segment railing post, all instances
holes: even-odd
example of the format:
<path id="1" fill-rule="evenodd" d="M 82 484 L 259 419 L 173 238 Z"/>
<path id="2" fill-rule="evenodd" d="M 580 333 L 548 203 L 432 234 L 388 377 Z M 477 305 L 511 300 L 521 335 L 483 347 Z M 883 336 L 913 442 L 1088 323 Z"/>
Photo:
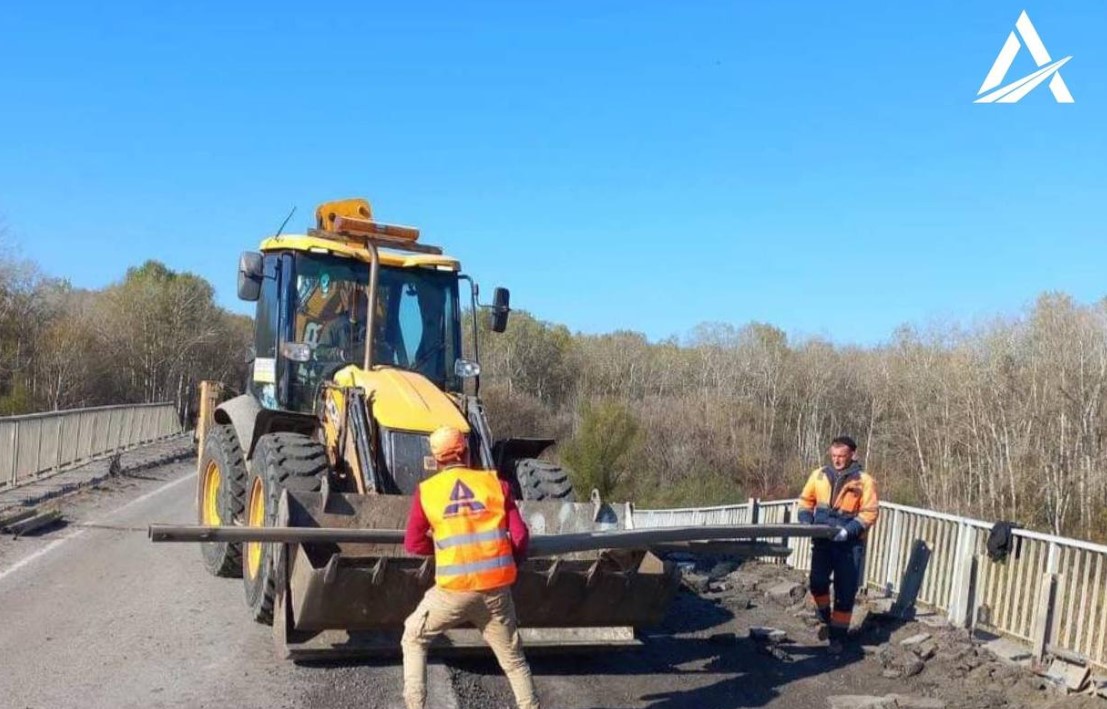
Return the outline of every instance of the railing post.
<path id="1" fill-rule="evenodd" d="M 1055 542 L 1051 541 L 1048 548 L 1047 565 L 1046 572 L 1052 574 L 1057 574 L 1059 562 L 1059 547 Z"/>
<path id="2" fill-rule="evenodd" d="M 1031 633 L 1033 645 L 1033 659 L 1040 664 L 1044 658 L 1046 650 L 1052 639 L 1052 629 L 1054 624 L 1056 599 L 1057 595 L 1058 575 L 1052 572 L 1047 572 L 1042 575 L 1042 580 L 1039 588 L 1033 626 Z M 1051 543 L 1051 556 L 1055 545 Z"/>
<path id="3" fill-rule="evenodd" d="M 114 449 L 117 453 L 125 449 L 125 446 L 123 441 L 126 428 L 127 415 L 127 411 L 125 410 L 120 411 L 120 420 L 117 429 L 117 434 L 115 441 Z"/>
<path id="4" fill-rule="evenodd" d="M 19 446 L 20 442 L 19 437 L 19 421 L 16 420 L 13 427 L 12 434 L 12 479 L 13 485 L 18 479 L 19 451 Z"/>
<path id="5" fill-rule="evenodd" d="M 13 485 L 17 482 L 18 442 L 18 423 L 16 420 L 11 427 L 10 444 L 10 484 Z"/>
<path id="6" fill-rule="evenodd" d="M 951 586 L 948 606 L 947 619 L 957 627 L 965 627 L 969 624 L 968 617 L 969 608 L 973 605 L 972 594 L 972 585 L 974 565 L 974 558 L 972 550 L 975 533 L 975 529 L 961 520 L 958 524 L 957 537 L 953 570 L 953 582 Z"/>
<path id="7" fill-rule="evenodd" d="M 37 427 L 35 462 L 32 471 L 32 475 L 35 479 L 38 477 L 41 467 L 42 444 L 44 423 L 45 419 L 38 419 L 36 429 Z"/>
<path id="8" fill-rule="evenodd" d="M 83 431 L 83 422 L 84 416 L 83 412 L 77 414 L 77 427 L 75 439 L 76 442 L 74 451 L 74 455 L 72 463 L 76 463 L 80 461 L 82 457 L 81 454 L 81 438 Z"/>
<path id="9" fill-rule="evenodd" d="M 64 414 L 58 416 L 58 425 L 56 429 L 57 438 L 56 447 L 56 456 L 55 460 L 54 471 L 60 470 L 62 462 L 63 444 L 64 437 L 63 432 L 64 425 L 68 417 Z"/>
<path id="10" fill-rule="evenodd" d="M 884 581 L 884 591 L 890 593 L 895 587 L 895 576 L 898 570 L 902 533 L 902 512 L 898 509 L 893 509 L 892 527 L 889 539 L 889 550 L 885 558 Z"/>

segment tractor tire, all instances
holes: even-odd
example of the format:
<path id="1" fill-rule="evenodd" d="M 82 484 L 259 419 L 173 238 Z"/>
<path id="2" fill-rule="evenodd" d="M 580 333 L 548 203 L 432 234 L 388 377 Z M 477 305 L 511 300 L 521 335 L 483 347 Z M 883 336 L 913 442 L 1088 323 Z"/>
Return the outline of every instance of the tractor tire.
<path id="1" fill-rule="evenodd" d="M 515 475 L 522 500 L 546 501 L 575 501 L 573 486 L 567 470 L 557 465 L 539 459 L 525 458 L 515 461 Z"/>
<path id="2" fill-rule="evenodd" d="M 321 489 L 322 481 L 328 470 L 328 463 L 324 447 L 309 437 L 293 433 L 276 433 L 262 436 L 257 443 L 251 463 L 251 472 L 246 490 L 246 506 L 245 517 L 247 526 L 275 526 L 279 500 L 283 490 L 316 492 Z M 271 624 L 278 582 L 271 543 L 245 543 L 243 547 L 241 564 L 246 601 L 252 617 L 260 623 Z"/>
<path id="3" fill-rule="evenodd" d="M 211 428 L 206 435 L 199 465 L 199 477 L 197 491 L 198 523 L 207 526 L 234 525 L 236 519 L 242 519 L 245 506 L 245 496 L 247 472 L 244 456 L 233 427 L 229 425 L 218 425 Z M 238 577 L 242 571 L 241 544 L 225 542 L 204 542 L 200 545 L 204 565 L 208 572 L 215 576 L 226 577 Z"/>

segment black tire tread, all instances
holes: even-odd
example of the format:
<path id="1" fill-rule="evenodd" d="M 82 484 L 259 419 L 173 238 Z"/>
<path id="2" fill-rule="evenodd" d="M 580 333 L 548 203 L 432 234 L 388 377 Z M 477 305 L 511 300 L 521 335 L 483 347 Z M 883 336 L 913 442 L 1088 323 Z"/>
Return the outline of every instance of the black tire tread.
<path id="1" fill-rule="evenodd" d="M 285 489 L 296 492 L 317 492 L 321 489 L 323 477 L 327 474 L 328 464 L 325 450 L 321 444 L 305 435 L 293 433 L 277 433 L 264 435 L 258 442 L 252 462 L 257 474 L 270 477 L 264 482 L 266 493 L 266 527 L 273 524 L 281 491 Z M 253 618 L 264 625 L 272 623 L 278 580 L 272 565 L 268 546 L 263 546 L 263 554 L 258 579 L 252 582 L 244 567 L 245 558 L 240 562 L 246 593 L 246 600 Z"/>
<path id="2" fill-rule="evenodd" d="M 549 500 L 572 501 L 576 498 L 568 471 L 559 465 L 539 459 L 526 458 L 515 461 L 515 473 L 522 499 L 536 501 Z"/>
<path id="3" fill-rule="evenodd" d="M 245 506 L 245 492 L 248 475 L 243 452 L 232 425 L 215 425 L 206 433 L 200 466 L 201 471 L 206 470 L 206 462 L 211 458 L 215 458 L 224 482 L 222 508 L 224 513 L 229 513 L 229 519 L 223 520 L 224 524 L 231 525 L 242 519 Z M 238 577 L 242 571 L 242 548 L 240 543 L 218 542 L 204 542 L 201 546 L 205 567 L 211 574 L 220 577 Z"/>

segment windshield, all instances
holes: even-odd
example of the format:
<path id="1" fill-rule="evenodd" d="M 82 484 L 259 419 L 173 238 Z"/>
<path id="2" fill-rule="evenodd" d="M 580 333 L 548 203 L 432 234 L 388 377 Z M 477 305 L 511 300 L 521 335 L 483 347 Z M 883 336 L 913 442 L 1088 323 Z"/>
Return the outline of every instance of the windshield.
<path id="1" fill-rule="evenodd" d="M 313 407 L 316 387 L 344 364 L 363 365 L 367 325 L 369 265 L 363 262 L 333 256 L 301 253 L 296 255 L 294 298 L 296 302 L 292 341 L 309 344 L 312 358 L 307 362 L 292 362 L 292 389 L 301 389 L 293 397 L 296 409 L 309 410 Z M 443 389 L 461 390 L 454 371 L 454 362 L 460 355 L 459 317 L 456 273 L 425 268 L 400 268 L 380 266 L 374 326 L 373 365 L 389 365 L 419 372 Z"/>

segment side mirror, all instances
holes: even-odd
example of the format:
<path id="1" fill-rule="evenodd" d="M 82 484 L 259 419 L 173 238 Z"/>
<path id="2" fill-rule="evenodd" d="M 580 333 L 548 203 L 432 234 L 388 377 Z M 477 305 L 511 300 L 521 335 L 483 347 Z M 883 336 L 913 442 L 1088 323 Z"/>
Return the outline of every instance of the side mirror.
<path id="1" fill-rule="evenodd" d="M 254 302 L 259 300 L 264 271 L 262 254 L 257 252 L 244 252 L 240 258 L 237 283 L 238 297 L 245 301 Z"/>
<path id="2" fill-rule="evenodd" d="M 498 287 L 494 290 L 492 310 L 492 331 L 499 333 L 503 333 L 506 329 L 508 318 L 510 311 L 510 294 L 507 288 Z"/>

